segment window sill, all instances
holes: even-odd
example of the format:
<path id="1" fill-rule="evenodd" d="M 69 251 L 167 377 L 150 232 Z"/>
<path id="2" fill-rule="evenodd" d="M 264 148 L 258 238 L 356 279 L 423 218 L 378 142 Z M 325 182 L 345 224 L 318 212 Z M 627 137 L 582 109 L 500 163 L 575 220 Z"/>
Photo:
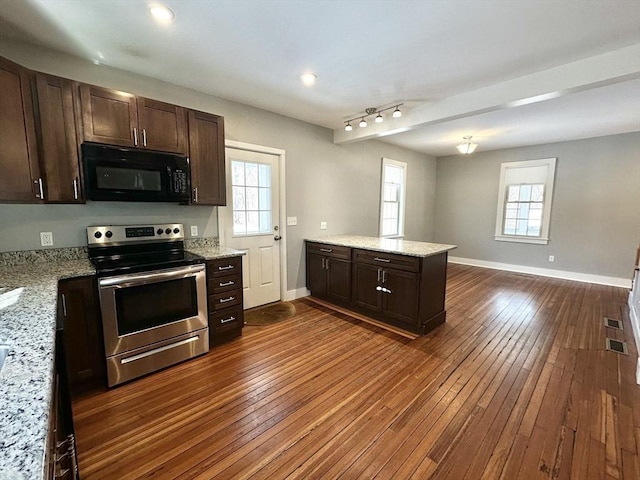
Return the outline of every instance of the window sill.
<path id="1" fill-rule="evenodd" d="M 546 245 L 550 242 L 548 238 L 536 238 L 517 236 L 513 236 L 495 235 L 494 237 L 496 241 L 510 242 L 519 243 L 525 243 Z"/>

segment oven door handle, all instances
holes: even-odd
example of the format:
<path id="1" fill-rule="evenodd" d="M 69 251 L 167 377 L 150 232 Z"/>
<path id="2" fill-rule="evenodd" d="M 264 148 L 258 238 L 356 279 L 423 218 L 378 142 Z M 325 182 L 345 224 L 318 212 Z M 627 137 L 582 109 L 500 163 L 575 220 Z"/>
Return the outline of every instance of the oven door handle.
<path id="1" fill-rule="evenodd" d="M 99 280 L 99 284 L 100 288 L 112 287 L 113 288 L 124 288 L 134 286 L 161 282 L 173 279 L 182 278 L 188 276 L 192 276 L 200 272 L 204 272 L 205 268 L 204 265 L 196 265 L 178 269 L 159 271 L 136 274 L 130 274 L 119 276 L 103 278 Z"/>

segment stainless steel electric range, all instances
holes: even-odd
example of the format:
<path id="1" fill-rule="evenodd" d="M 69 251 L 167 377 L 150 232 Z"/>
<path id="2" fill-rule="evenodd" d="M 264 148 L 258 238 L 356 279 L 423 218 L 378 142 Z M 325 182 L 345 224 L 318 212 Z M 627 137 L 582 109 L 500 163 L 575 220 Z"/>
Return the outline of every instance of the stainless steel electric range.
<path id="1" fill-rule="evenodd" d="M 108 385 L 113 386 L 207 352 L 209 348 L 205 267 L 203 258 L 184 250 L 184 228 L 182 224 L 154 224 L 156 225 L 96 226 L 87 228 L 89 258 L 97 270 L 107 367 Z"/>

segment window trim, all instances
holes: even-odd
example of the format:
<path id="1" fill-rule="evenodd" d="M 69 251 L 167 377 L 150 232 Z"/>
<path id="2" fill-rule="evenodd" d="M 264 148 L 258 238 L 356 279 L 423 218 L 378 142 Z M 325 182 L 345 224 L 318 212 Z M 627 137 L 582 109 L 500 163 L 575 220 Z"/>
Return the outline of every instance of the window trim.
<path id="1" fill-rule="evenodd" d="M 553 196 L 556 163 L 557 157 L 523 161 L 502 163 L 501 167 L 495 231 L 494 238 L 496 241 L 500 241 L 520 243 L 541 244 L 545 245 L 549 243 L 549 235 L 550 219 Z M 546 166 L 546 178 L 544 184 L 545 195 L 544 196 L 541 232 L 539 237 L 535 237 L 512 235 L 506 235 L 502 233 L 505 219 L 505 199 L 507 192 L 506 176 L 509 169 L 539 167 Z"/>
<path id="2" fill-rule="evenodd" d="M 406 185 L 407 173 L 407 163 L 383 157 L 382 156 L 380 199 L 379 224 L 379 236 L 383 238 L 404 238 L 405 217 L 406 195 L 407 183 Z M 385 178 L 384 174 L 386 165 L 391 165 L 402 169 L 402 184 L 400 190 L 399 212 L 398 227 L 398 233 L 391 235 L 383 235 L 384 196 L 384 192 Z"/>

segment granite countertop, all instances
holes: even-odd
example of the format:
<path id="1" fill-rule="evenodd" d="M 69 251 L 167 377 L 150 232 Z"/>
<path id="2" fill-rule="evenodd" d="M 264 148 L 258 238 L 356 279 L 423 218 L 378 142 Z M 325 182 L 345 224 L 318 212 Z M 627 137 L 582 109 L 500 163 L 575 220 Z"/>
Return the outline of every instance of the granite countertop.
<path id="1" fill-rule="evenodd" d="M 58 280 L 96 274 L 94 268 L 86 258 L 41 258 L 37 261 L 27 258 L 21 263 L 19 258 L 7 259 L 6 253 L 0 261 L 0 316 L 0 342 L 11 346 L 0 375 L 0 480 L 39 479 L 43 476 L 52 388 L 55 347 L 55 333 Z"/>
<path id="2" fill-rule="evenodd" d="M 96 271 L 89 261 L 85 248 L 72 248 L 21 252 L 0 253 L 0 344 L 8 344 L 11 348 L 0 374 L 0 480 L 30 480 L 43 478 L 44 458 L 47 446 L 48 416 L 51 401 L 55 347 L 55 335 L 58 280 L 93 275 Z M 200 241 L 185 245 L 188 251 L 202 256 L 207 260 L 243 255 L 244 252 L 216 245 L 212 242 Z"/>
<path id="3" fill-rule="evenodd" d="M 378 237 L 355 236 L 347 235 L 341 235 L 339 236 L 330 236 L 307 238 L 306 241 L 315 242 L 361 249 L 419 257 L 426 257 L 435 255 L 455 249 L 458 246 L 423 242 L 410 241 L 401 239 L 394 239 Z"/>
<path id="4" fill-rule="evenodd" d="M 245 255 L 246 252 L 226 247 L 218 246 L 207 246 L 201 247 L 187 246 L 187 251 L 201 256 L 205 258 L 205 260 L 210 260 L 222 258 L 227 258 L 237 256 Z"/>

